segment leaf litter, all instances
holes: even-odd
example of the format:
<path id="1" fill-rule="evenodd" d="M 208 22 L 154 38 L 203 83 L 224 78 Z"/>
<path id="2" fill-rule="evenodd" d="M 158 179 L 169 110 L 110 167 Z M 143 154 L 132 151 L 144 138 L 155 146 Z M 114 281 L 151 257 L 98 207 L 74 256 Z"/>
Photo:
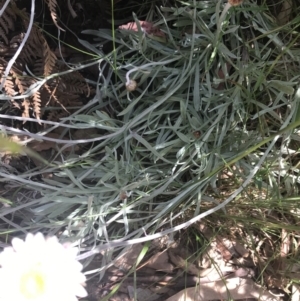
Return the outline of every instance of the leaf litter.
<path id="1" fill-rule="evenodd" d="M 100 282 L 96 281 L 88 282 L 87 290 L 94 291 L 96 285 L 98 294 L 90 300 L 96 300 L 102 298 L 118 286 L 117 292 L 109 300 L 165 300 L 169 301 L 186 300 L 192 301 L 199 300 L 217 300 L 230 299 L 239 300 L 243 299 L 280 300 L 281 296 L 270 292 L 264 286 L 258 285 L 255 281 L 259 275 L 256 264 L 252 258 L 251 249 L 232 235 L 227 237 L 223 235 L 214 233 L 214 230 L 204 223 L 198 223 L 193 226 L 194 235 L 202 236 L 202 245 L 194 245 L 187 240 L 194 238 L 188 230 L 178 235 L 178 240 L 171 245 L 165 243 L 158 243 L 159 240 L 152 241 L 140 264 L 136 265 L 137 260 L 146 245 L 140 244 L 133 245 L 115 261 L 113 267 L 109 268 L 105 276 Z"/>

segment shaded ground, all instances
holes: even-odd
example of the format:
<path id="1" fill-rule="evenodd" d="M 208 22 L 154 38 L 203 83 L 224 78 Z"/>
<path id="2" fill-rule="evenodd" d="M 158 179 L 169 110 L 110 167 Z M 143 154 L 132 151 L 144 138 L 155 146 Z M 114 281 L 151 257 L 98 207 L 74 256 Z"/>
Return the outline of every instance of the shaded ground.
<path id="1" fill-rule="evenodd" d="M 216 229 L 208 227 L 205 222 L 197 224 L 183 232 L 180 232 L 174 242 L 170 244 L 167 237 L 162 238 L 151 242 L 147 253 L 140 264 L 135 268 L 135 261 L 146 246 L 139 244 L 132 247 L 106 271 L 104 277 L 100 280 L 96 277 L 88 281 L 87 288 L 89 295 L 88 300 L 98 300 L 117 290 L 109 300 L 132 300 L 136 294 L 137 300 L 178 300 L 182 290 L 189 288 L 196 291 L 199 286 L 201 291 L 201 300 L 227 299 L 227 289 L 233 299 L 252 299 L 285 300 L 289 299 L 287 292 L 287 278 L 281 277 L 278 268 L 278 259 L 270 263 L 255 254 L 246 242 L 238 239 L 238 232 L 242 232 L 242 229 L 237 229 L 230 235 Z M 86 270 L 97 270 L 101 265 L 101 256 L 97 256 Z M 256 285 L 255 282 L 265 284 L 262 286 Z"/>

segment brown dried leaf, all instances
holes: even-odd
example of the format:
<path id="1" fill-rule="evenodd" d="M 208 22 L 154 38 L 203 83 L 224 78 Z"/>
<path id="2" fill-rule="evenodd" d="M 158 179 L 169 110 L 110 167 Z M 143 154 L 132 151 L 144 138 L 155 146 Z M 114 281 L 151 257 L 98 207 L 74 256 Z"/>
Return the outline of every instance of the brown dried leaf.
<path id="1" fill-rule="evenodd" d="M 225 261 L 229 261 L 232 257 L 233 253 L 230 249 L 232 245 L 230 241 L 231 240 L 225 239 L 227 238 L 222 238 L 222 237 L 218 235 L 215 237 L 217 245 L 217 250 L 221 253 L 222 257 Z"/>
<path id="2" fill-rule="evenodd" d="M 164 38 L 166 37 L 164 32 L 163 32 L 158 28 L 153 25 L 153 23 L 146 21 L 139 21 L 141 28 L 145 33 L 158 37 Z M 133 32 L 138 32 L 138 27 L 136 23 L 134 22 L 130 22 L 126 24 L 119 26 L 119 29 L 128 30 L 135 31 Z"/>
<path id="3" fill-rule="evenodd" d="M 132 301 L 136 293 L 137 300 L 143 300 L 152 301 L 156 300 L 161 297 L 159 295 L 154 293 L 149 289 L 145 288 L 146 289 L 140 288 L 135 288 L 132 286 L 128 286 L 128 293 Z"/>
<path id="4" fill-rule="evenodd" d="M 232 241 L 233 246 L 236 252 L 242 257 L 244 257 L 244 258 L 249 256 L 250 254 L 249 250 L 246 248 L 240 243 L 236 241 Z"/>
<path id="5" fill-rule="evenodd" d="M 195 225 L 203 234 L 207 240 L 209 240 L 211 242 L 215 242 L 217 247 L 216 247 L 218 252 L 220 252 L 222 256 L 225 261 L 229 261 L 231 259 L 234 252 L 234 251 L 231 247 L 231 252 L 229 249 L 232 245 L 229 239 L 223 238 L 219 235 L 215 235 L 211 229 L 204 224 L 200 224 L 200 223 L 197 225 Z"/>
<path id="6" fill-rule="evenodd" d="M 136 244 L 134 245 L 133 245 L 122 255 L 115 261 L 114 265 L 120 269 L 124 271 L 129 271 L 136 262 L 136 261 L 142 250 L 144 246 L 141 244 Z"/>
<path id="7" fill-rule="evenodd" d="M 188 273 L 197 276 L 201 274 L 201 270 L 198 268 L 197 268 L 195 264 L 189 262 L 178 255 L 176 254 L 174 250 L 170 249 L 169 250 L 169 256 L 170 260 L 177 268 L 181 268 L 182 269 Z"/>
<path id="8" fill-rule="evenodd" d="M 168 262 L 169 258 L 168 253 L 165 251 L 164 251 L 156 254 L 150 258 L 145 266 L 159 271 L 170 272 L 171 272 L 174 270 L 174 266 L 170 263 Z"/>
<path id="9" fill-rule="evenodd" d="M 198 301 L 230 299 L 236 300 L 239 299 L 254 298 L 263 301 L 277 301 L 278 299 L 270 293 L 258 285 L 253 282 L 253 280 L 249 279 L 232 278 L 227 280 L 222 280 L 209 283 L 203 283 L 199 286 L 185 289 L 174 295 L 165 301 Z"/>
<path id="10" fill-rule="evenodd" d="M 277 17 L 278 22 L 280 25 L 284 25 L 284 24 L 288 23 L 292 13 L 293 3 L 293 1 L 291 0 L 284 0 L 283 2 L 282 0 L 282 5 L 281 10 Z"/>
<path id="11" fill-rule="evenodd" d="M 34 140 L 28 144 L 29 147 L 38 152 L 51 149 L 51 148 L 56 149 L 57 147 L 57 146 L 56 142 L 47 140 L 44 140 L 40 141 Z M 43 139 L 43 137 L 47 137 L 55 139 L 60 139 L 60 135 L 55 133 L 48 133 L 48 134 L 40 138 Z M 79 146 L 77 145 L 73 145 L 63 149 L 65 150 L 63 151 L 70 151 L 74 150 L 75 151 L 79 149 Z M 70 140 L 69 139 L 65 138 L 66 142 Z"/>

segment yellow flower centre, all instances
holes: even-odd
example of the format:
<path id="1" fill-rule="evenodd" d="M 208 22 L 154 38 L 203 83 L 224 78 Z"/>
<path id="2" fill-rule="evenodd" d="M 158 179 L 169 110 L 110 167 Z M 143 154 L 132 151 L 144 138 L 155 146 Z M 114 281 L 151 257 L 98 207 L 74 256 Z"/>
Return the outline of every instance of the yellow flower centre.
<path id="1" fill-rule="evenodd" d="M 20 291 L 24 298 L 28 300 L 34 300 L 38 298 L 44 294 L 45 292 L 45 278 L 42 272 L 38 268 L 34 269 L 34 268 L 29 271 L 28 272 L 23 274 L 20 280 Z"/>

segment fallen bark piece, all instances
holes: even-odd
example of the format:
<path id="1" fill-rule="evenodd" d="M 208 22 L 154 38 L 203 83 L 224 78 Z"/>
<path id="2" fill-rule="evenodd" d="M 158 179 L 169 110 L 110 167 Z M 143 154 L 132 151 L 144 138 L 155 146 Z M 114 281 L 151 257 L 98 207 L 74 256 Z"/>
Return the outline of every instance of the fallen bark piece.
<path id="1" fill-rule="evenodd" d="M 170 297 L 165 301 L 199 301 L 227 299 L 231 299 L 235 300 L 240 299 L 253 298 L 257 299 L 261 301 L 278 301 L 278 299 L 260 286 L 254 283 L 254 281 L 250 279 L 232 278 L 233 279 L 215 281 L 215 282 L 200 284 L 199 286 L 185 289 Z"/>

